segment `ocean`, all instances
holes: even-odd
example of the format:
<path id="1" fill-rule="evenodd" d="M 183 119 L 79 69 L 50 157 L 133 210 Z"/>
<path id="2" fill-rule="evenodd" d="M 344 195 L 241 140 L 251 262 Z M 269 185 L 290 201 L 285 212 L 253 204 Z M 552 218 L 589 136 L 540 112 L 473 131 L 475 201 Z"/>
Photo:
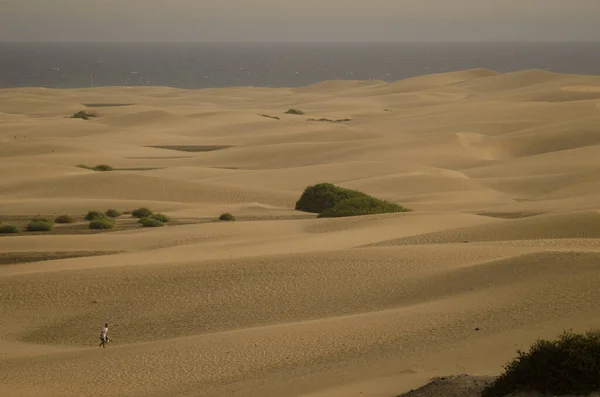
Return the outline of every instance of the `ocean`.
<path id="1" fill-rule="evenodd" d="M 554 72 L 580 74 L 600 74 L 600 43 L 441 43 L 411 44 L 407 43 L 313 44 L 222 44 L 95 44 L 0 43 L 0 88 L 35 86 L 51 88 L 70 88 L 89 87 L 93 82 L 94 86 L 166 86 L 191 89 L 198 88 L 239 86 L 294 87 L 307 85 L 326 80 L 338 79 L 394 81 L 418 75 L 476 68 L 488 68 L 502 73 L 527 69 L 543 69 Z"/>

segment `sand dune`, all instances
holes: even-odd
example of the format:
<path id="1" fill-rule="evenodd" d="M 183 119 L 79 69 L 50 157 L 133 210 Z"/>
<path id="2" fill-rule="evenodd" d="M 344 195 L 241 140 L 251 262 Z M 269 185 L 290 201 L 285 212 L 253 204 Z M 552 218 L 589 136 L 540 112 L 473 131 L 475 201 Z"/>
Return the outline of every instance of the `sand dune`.
<path id="1" fill-rule="evenodd" d="M 565 75 L 536 70 L 502 74 L 482 69 L 417 77 L 390 83 L 379 81 L 328 81 L 301 88 L 237 88 L 186 90 L 164 87 L 105 87 L 65 90 L 34 88 L 0 89 L 0 223 L 25 225 L 31 217 L 67 214 L 78 218 L 74 225 L 57 225 L 54 232 L 0 236 L 0 396 L 81 396 L 109 392 L 121 396 L 283 396 L 326 397 L 349 396 L 393 397 L 423 385 L 431 378 L 468 373 L 475 376 L 439 380 L 406 396 L 453 393 L 467 383 L 474 394 L 482 381 L 499 373 L 518 348 L 527 348 L 537 337 L 553 337 L 567 327 L 580 332 L 599 324 L 600 197 L 598 121 L 600 77 Z M 305 186 L 328 181 L 406 205 L 412 212 L 326 219 L 294 209 Z M 162 228 L 142 228 L 128 213 L 119 217 L 113 231 L 90 231 L 82 218 L 89 209 L 130 211 L 144 205 L 173 218 Z M 113 341 L 104 349 L 97 346 L 100 327 L 108 320 Z M 113 172 L 95 172 L 76 165 L 112 164 Z M 68 118 L 80 109 L 98 113 L 90 121 Z M 216 221 L 224 211 L 236 215 L 236 222 Z M 304 115 L 284 114 L 290 107 L 305 111 Z M 323 118 L 345 122 L 308 121 Z"/>

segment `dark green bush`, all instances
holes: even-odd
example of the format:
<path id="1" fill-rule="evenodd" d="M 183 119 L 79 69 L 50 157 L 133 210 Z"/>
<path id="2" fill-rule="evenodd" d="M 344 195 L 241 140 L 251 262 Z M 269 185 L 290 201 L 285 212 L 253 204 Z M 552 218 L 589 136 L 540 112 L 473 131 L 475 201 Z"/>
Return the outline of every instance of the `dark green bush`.
<path id="1" fill-rule="evenodd" d="M 157 219 L 152 218 L 148 217 L 143 217 L 145 218 L 141 218 L 138 222 L 139 223 L 144 227 L 160 227 L 164 226 L 164 223 Z"/>
<path id="2" fill-rule="evenodd" d="M 298 201 L 297 201 L 295 209 L 298 210 L 313 213 L 320 213 L 325 210 L 332 208 L 336 205 L 345 200 L 358 197 L 370 197 L 362 192 L 339 187 L 329 183 L 321 183 L 307 187 Z"/>
<path id="3" fill-rule="evenodd" d="M 538 392 L 544 395 L 580 395 L 589 394 L 600 390 L 600 331 L 595 330 L 582 334 L 574 334 L 570 332 L 563 332 L 555 341 L 538 340 L 534 343 L 528 352 L 517 350 L 518 357 L 505 366 L 505 372 L 483 390 L 481 397 L 500 397 L 521 391 Z"/>
<path id="4" fill-rule="evenodd" d="M 60 215 L 55 218 L 55 222 L 61 224 L 75 223 L 76 221 L 74 218 L 68 215 Z"/>
<path id="5" fill-rule="evenodd" d="M 91 211 L 87 213 L 84 219 L 90 221 L 94 220 L 98 218 L 101 219 L 105 217 L 106 216 L 102 213 L 98 211 Z"/>
<path id="6" fill-rule="evenodd" d="M 164 223 L 169 222 L 170 220 L 170 218 L 163 214 L 159 213 L 155 213 L 150 216 L 150 218 L 158 220 Z"/>
<path id="7" fill-rule="evenodd" d="M 27 225 L 26 230 L 29 231 L 33 232 L 38 231 L 52 231 L 53 229 L 54 223 L 52 222 L 43 221 L 38 218 L 33 220 Z"/>
<path id="8" fill-rule="evenodd" d="M 121 214 L 118 210 L 114 209 L 108 209 L 105 213 L 105 215 L 111 218 L 115 218 L 120 216 Z"/>
<path id="9" fill-rule="evenodd" d="M 153 213 L 150 209 L 143 207 L 141 208 L 139 208 L 132 211 L 132 217 L 141 218 L 145 218 L 150 217 Z"/>
<path id="10" fill-rule="evenodd" d="M 368 215 L 377 214 L 388 213 L 405 212 L 409 210 L 395 203 L 390 202 L 371 197 L 354 197 L 340 202 L 333 207 L 325 210 L 318 215 L 319 218 L 332 217 L 342 217 Z"/>
<path id="11" fill-rule="evenodd" d="M 20 229 L 17 227 L 13 225 L 0 225 L 0 234 L 7 234 L 20 233 Z"/>
<path id="12" fill-rule="evenodd" d="M 344 188 L 328 183 L 320 183 L 306 188 L 302 195 L 296 204 L 296 210 L 314 213 L 318 213 L 320 217 L 339 217 L 352 216 L 409 211 L 409 210 L 397 204 L 375 198 L 359 191 Z"/>
<path id="13" fill-rule="evenodd" d="M 109 165 L 103 164 L 101 164 L 94 167 L 93 170 L 98 171 L 113 171 L 113 167 Z"/>
<path id="14" fill-rule="evenodd" d="M 220 215 L 219 220 L 224 221 L 235 221 L 235 217 L 230 213 L 224 213 Z"/>
<path id="15" fill-rule="evenodd" d="M 103 218 L 96 218 L 89 223 L 89 228 L 98 230 L 103 229 L 111 229 L 113 228 L 115 223 L 113 219 L 111 218 L 105 217 Z"/>
<path id="16" fill-rule="evenodd" d="M 285 112 L 285 114 L 300 115 L 304 115 L 304 112 L 300 110 L 294 109 L 289 109 L 289 110 Z"/>

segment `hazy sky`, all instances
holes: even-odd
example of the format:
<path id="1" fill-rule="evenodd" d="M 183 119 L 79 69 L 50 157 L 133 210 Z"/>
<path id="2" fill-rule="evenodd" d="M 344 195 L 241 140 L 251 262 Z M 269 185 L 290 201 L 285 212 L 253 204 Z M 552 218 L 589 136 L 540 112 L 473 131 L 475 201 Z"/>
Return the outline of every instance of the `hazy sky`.
<path id="1" fill-rule="evenodd" d="M 442 41 L 453 40 L 466 41 L 491 40 L 600 41 L 600 0 L 0 0 L 0 41 L 270 41 Z"/>

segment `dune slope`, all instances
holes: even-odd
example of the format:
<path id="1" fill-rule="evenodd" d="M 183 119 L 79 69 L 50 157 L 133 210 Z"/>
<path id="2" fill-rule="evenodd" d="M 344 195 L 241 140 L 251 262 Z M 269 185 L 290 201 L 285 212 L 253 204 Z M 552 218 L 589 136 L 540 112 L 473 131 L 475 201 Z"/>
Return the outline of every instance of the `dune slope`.
<path id="1" fill-rule="evenodd" d="M 121 396 L 213 396 L 394 397 L 413 389 L 405 396 L 474 395 L 520 348 L 525 349 L 538 337 L 550 338 L 568 328 L 581 332 L 600 324 L 600 221 L 599 140 L 595 129 L 600 119 L 600 77 L 564 75 L 535 70 L 504 74 L 480 69 L 418 77 L 391 83 L 379 81 L 328 81 L 302 88 L 240 88 L 187 90 L 159 87 L 107 87 L 67 90 L 28 88 L 0 90 L 0 224 L 24 227 L 33 216 L 71 215 L 76 223 L 56 225 L 54 231 L 0 234 L 0 396 L 83 396 L 109 392 Z M 295 203 L 307 185 L 328 182 L 403 204 L 412 212 L 329 219 L 295 210 Z M 114 230 L 90 230 L 83 216 L 88 210 L 120 210 Z M 143 228 L 128 212 L 144 205 L 171 218 L 162 228 Z M 104 349 L 98 346 L 100 328 L 107 321 L 112 342 Z M 88 120 L 68 118 L 82 109 L 97 115 Z M 235 223 L 216 220 L 224 212 L 235 214 Z M 91 171 L 98 164 L 109 164 L 114 171 Z M 304 111 L 303 116 L 286 113 L 290 107 Z"/>

